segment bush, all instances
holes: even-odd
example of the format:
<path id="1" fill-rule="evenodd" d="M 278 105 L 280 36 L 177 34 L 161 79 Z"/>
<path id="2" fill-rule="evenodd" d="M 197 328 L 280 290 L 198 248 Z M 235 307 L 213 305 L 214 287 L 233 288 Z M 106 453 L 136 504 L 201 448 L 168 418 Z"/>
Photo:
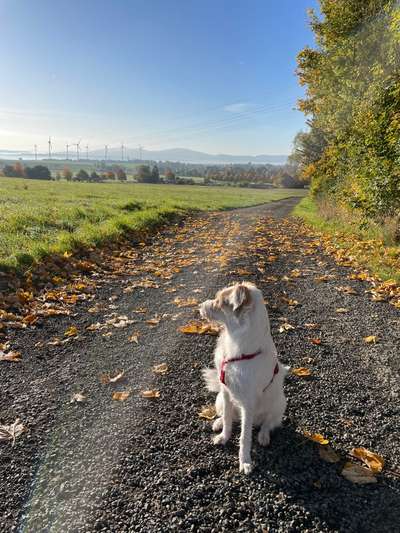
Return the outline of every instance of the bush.
<path id="1" fill-rule="evenodd" d="M 50 171 L 47 166 L 41 165 L 37 165 L 33 167 L 26 167 L 25 170 L 25 174 L 27 178 L 32 179 L 50 180 L 52 179 Z"/>

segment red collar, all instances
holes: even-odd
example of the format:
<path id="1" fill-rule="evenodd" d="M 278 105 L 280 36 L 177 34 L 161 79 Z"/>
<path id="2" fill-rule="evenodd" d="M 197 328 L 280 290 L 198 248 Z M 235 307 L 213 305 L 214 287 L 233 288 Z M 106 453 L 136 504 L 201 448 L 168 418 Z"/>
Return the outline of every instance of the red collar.
<path id="1" fill-rule="evenodd" d="M 256 352 L 251 354 L 243 354 L 238 357 L 226 360 L 222 360 L 222 362 L 220 370 L 220 382 L 225 385 L 225 367 L 228 363 L 235 362 L 252 359 L 262 353 L 260 349 Z"/>

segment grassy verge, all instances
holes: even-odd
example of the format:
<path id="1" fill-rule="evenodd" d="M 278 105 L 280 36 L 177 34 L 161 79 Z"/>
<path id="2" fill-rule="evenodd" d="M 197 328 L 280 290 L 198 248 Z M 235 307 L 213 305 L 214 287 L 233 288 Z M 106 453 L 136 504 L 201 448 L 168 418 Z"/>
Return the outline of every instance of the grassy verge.
<path id="1" fill-rule="evenodd" d="M 21 270 L 51 254 L 60 254 L 99 245 L 133 231 L 143 232 L 165 223 L 173 218 L 195 210 L 218 210 L 255 205 L 290 197 L 303 195 L 304 191 L 285 189 L 263 190 L 222 187 L 211 187 L 137 184 L 127 183 L 97 184 L 35 181 L 18 178 L 0 178 L 0 268 L 4 270 Z"/>
<path id="2" fill-rule="evenodd" d="M 344 218 L 337 212 L 323 204 L 319 205 L 311 197 L 307 196 L 300 201 L 293 211 L 293 215 L 302 218 L 307 224 L 327 238 L 332 245 L 339 250 L 345 251 L 348 256 L 354 259 L 359 266 L 368 270 L 374 275 L 384 280 L 392 279 L 400 284 L 400 246 L 395 244 L 391 235 L 385 227 L 372 224 L 368 227 L 360 228 L 359 220 L 349 217 Z"/>

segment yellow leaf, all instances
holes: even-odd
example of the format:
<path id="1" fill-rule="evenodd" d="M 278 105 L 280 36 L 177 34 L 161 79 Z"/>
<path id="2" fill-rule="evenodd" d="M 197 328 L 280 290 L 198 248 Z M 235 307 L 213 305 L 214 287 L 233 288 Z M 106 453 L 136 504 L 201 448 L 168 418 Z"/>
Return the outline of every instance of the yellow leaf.
<path id="1" fill-rule="evenodd" d="M 362 466 L 354 464 L 348 461 L 344 466 L 342 470 L 341 475 L 350 481 L 357 484 L 361 484 L 376 483 L 377 481 L 376 477 L 374 476 L 372 471 Z"/>
<path id="2" fill-rule="evenodd" d="M 136 331 L 138 332 L 135 332 L 128 338 L 129 342 L 133 342 L 137 344 L 139 343 L 138 341 L 139 335 L 140 337 L 140 332 Z"/>
<path id="3" fill-rule="evenodd" d="M 121 371 L 113 377 L 112 377 L 108 374 L 103 374 L 100 379 L 103 384 L 114 383 L 120 381 L 124 376 L 124 371 Z"/>
<path id="4" fill-rule="evenodd" d="M 187 324 L 179 328 L 179 331 L 186 334 L 197 334 L 202 335 L 200 334 L 218 335 L 219 331 L 218 327 L 210 323 L 206 322 L 206 323 L 198 321 L 192 321 Z"/>
<path id="5" fill-rule="evenodd" d="M 195 306 L 198 304 L 198 300 L 195 298 L 187 298 L 187 299 L 176 297 L 173 302 L 175 304 L 179 307 L 190 307 Z"/>
<path id="6" fill-rule="evenodd" d="M 347 313 L 348 311 L 348 309 L 346 308 L 337 308 L 336 311 L 336 313 Z"/>
<path id="7" fill-rule="evenodd" d="M 375 344 L 377 341 L 377 337 L 376 335 L 372 335 L 370 336 L 364 337 L 364 342 L 369 344 L 371 343 Z"/>
<path id="8" fill-rule="evenodd" d="M 303 433 L 305 437 L 309 439 L 322 445 L 327 445 L 329 442 L 329 440 L 325 438 L 322 434 L 318 433 L 311 433 L 307 431 L 304 431 Z"/>
<path id="9" fill-rule="evenodd" d="M 73 255 L 72 254 L 71 252 L 66 252 L 68 251 L 64 252 L 63 257 L 65 258 L 69 258 Z"/>
<path id="10" fill-rule="evenodd" d="M 304 367 L 300 367 L 298 368 L 294 368 L 292 369 L 292 373 L 300 377 L 306 377 L 311 375 L 311 373 L 310 369 Z"/>
<path id="11" fill-rule="evenodd" d="M 78 334 L 78 330 L 75 326 L 71 326 L 65 331 L 64 335 L 68 337 L 76 336 Z"/>
<path id="12" fill-rule="evenodd" d="M 142 397 L 145 398 L 151 399 L 160 397 L 160 391 L 156 390 L 146 390 L 141 392 Z"/>
<path id="13" fill-rule="evenodd" d="M 161 363 L 161 364 L 153 366 L 152 371 L 155 373 L 161 374 L 165 374 L 168 372 L 169 368 L 167 364 L 165 363 Z"/>
<path id="14" fill-rule="evenodd" d="M 146 323 L 152 326 L 154 326 L 158 325 L 161 319 L 156 317 L 148 320 L 146 320 Z"/>
<path id="15" fill-rule="evenodd" d="M 85 396 L 81 393 L 74 393 L 70 401 L 70 403 L 79 402 L 83 402 L 86 400 L 86 396 Z"/>
<path id="16" fill-rule="evenodd" d="M 112 397 L 113 400 L 120 401 L 125 401 L 130 395 L 130 391 L 123 391 L 119 392 L 113 392 Z"/>
<path id="17" fill-rule="evenodd" d="M 319 454 L 322 459 L 330 463 L 335 463 L 340 461 L 340 457 L 339 456 L 330 446 L 326 445 L 319 447 Z"/>
<path id="18" fill-rule="evenodd" d="M 280 326 L 279 329 L 279 333 L 282 333 L 288 331 L 293 330 L 296 328 L 290 324 L 286 322 Z"/>
<path id="19" fill-rule="evenodd" d="M 211 421 L 212 420 L 216 418 L 217 414 L 214 406 L 204 406 L 199 414 L 199 417 L 202 418 L 206 419 Z"/>
<path id="20" fill-rule="evenodd" d="M 21 353 L 16 351 L 11 351 L 7 353 L 0 351 L 0 361 L 20 362 L 21 360 Z"/>
<path id="21" fill-rule="evenodd" d="M 378 473 L 382 471 L 384 465 L 384 461 L 383 457 L 363 447 L 359 447 L 357 448 L 353 448 L 350 453 L 354 457 L 359 459 L 367 465 L 374 474 Z"/>

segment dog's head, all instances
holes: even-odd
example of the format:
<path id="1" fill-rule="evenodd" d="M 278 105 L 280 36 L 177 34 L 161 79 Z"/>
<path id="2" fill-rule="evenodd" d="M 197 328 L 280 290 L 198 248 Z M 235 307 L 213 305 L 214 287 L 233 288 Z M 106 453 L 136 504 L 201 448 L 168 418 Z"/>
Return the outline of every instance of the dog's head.
<path id="1" fill-rule="evenodd" d="M 242 282 L 218 291 L 214 299 L 203 302 L 200 306 L 200 315 L 207 320 L 227 325 L 239 323 L 251 318 L 253 314 L 261 313 L 265 315 L 265 307 L 261 291 L 254 285 L 248 282 Z"/>

